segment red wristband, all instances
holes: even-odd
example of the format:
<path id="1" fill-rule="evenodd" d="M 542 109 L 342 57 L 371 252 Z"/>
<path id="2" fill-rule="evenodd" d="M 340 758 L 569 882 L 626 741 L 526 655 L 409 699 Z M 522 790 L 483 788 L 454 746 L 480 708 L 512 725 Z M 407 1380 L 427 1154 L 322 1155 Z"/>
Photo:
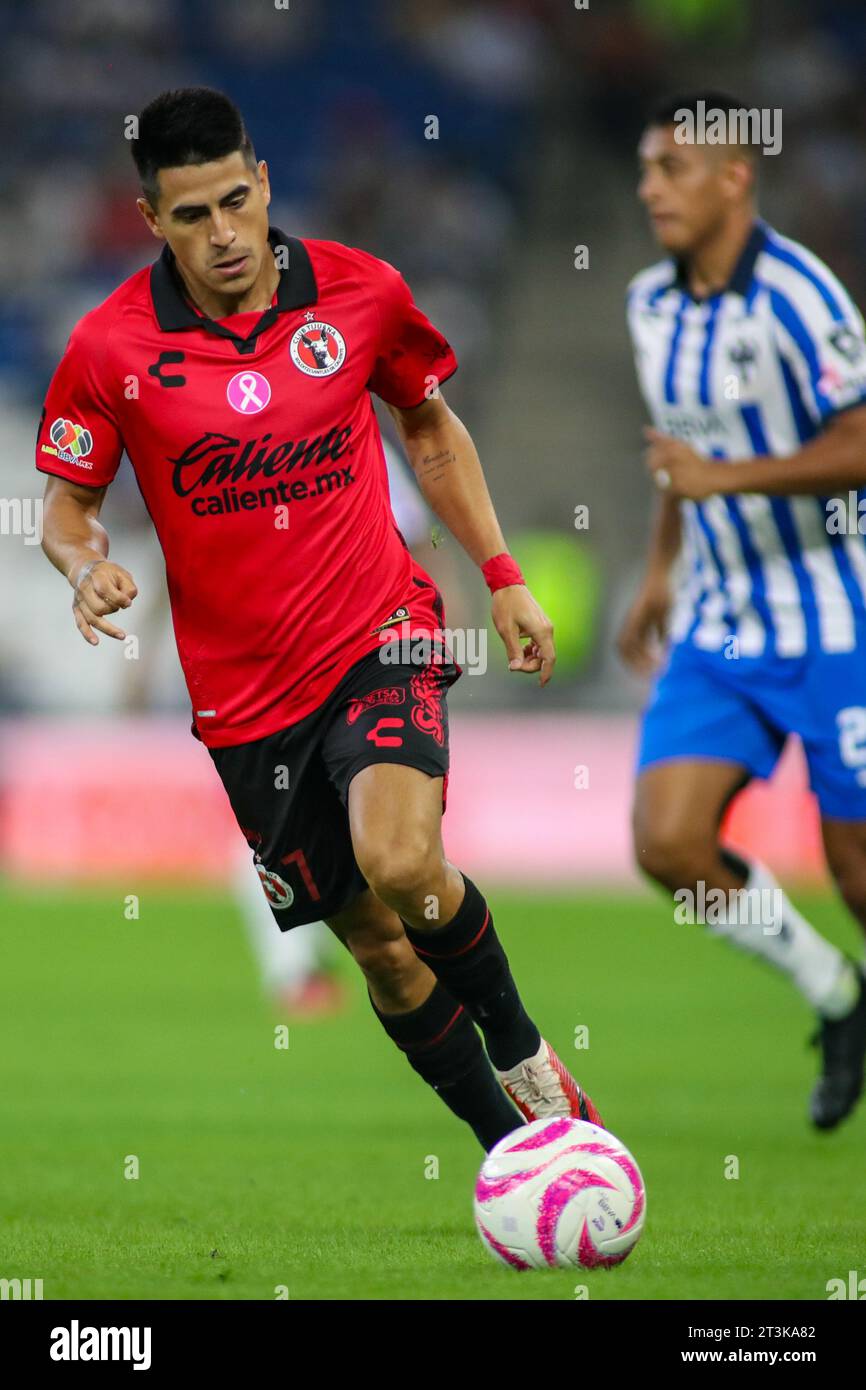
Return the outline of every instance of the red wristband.
<path id="1" fill-rule="evenodd" d="M 513 585 L 523 585 L 525 581 L 518 565 L 507 552 L 503 552 L 488 560 L 482 567 L 482 572 L 491 594 L 501 588 Z"/>

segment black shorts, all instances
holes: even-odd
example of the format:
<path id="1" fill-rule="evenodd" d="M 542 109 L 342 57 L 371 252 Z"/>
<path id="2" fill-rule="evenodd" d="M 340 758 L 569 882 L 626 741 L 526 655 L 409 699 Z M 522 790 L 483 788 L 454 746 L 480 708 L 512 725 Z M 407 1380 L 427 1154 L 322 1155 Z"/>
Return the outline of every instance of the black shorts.
<path id="1" fill-rule="evenodd" d="M 277 924 L 282 930 L 332 916 L 348 905 L 367 885 L 354 857 L 347 806 L 349 784 L 357 772 L 373 763 L 395 763 L 414 767 L 433 777 L 443 777 L 443 811 L 445 806 L 449 757 L 446 691 L 461 673 L 451 661 L 414 665 L 383 664 L 378 648 L 353 665 L 324 703 L 298 723 L 252 743 L 209 749 L 240 826 L 254 852 L 256 867 Z"/>

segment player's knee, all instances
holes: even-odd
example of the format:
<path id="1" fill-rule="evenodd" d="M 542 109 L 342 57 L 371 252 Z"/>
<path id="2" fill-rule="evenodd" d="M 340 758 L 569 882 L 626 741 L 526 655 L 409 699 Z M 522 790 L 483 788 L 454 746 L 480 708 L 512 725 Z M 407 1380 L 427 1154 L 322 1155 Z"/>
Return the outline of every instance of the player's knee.
<path id="1" fill-rule="evenodd" d="M 651 819 L 636 815 L 633 826 L 633 845 L 636 862 L 644 873 L 671 891 L 694 884 L 710 875 L 716 852 L 712 836 L 694 827 L 686 827 L 673 818 L 655 817 Z"/>
<path id="2" fill-rule="evenodd" d="M 358 857 L 359 865 L 370 887 L 379 898 L 397 911 L 415 904 L 425 896 L 434 877 L 435 859 L 434 848 L 425 837 L 406 835 L 392 845 L 379 845 Z"/>

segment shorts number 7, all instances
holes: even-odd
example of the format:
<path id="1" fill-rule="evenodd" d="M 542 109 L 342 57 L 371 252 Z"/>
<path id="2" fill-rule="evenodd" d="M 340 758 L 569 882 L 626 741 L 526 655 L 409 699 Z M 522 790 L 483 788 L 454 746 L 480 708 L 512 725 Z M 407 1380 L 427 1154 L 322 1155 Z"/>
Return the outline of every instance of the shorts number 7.
<path id="1" fill-rule="evenodd" d="M 310 897 L 314 901 L 318 901 L 321 896 L 308 866 L 303 850 L 297 849 L 283 857 L 280 862 L 285 865 L 294 863 L 298 865 L 304 884 Z"/>

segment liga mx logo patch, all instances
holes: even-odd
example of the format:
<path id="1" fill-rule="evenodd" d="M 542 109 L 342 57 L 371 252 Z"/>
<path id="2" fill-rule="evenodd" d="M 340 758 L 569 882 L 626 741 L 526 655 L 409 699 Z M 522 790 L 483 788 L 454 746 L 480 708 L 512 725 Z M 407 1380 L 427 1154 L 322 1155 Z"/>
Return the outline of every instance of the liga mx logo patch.
<path id="1" fill-rule="evenodd" d="M 332 375 L 342 366 L 346 356 L 346 344 L 340 332 L 330 324 L 314 320 L 305 324 L 294 333 L 289 345 L 290 356 L 297 368 L 309 376 L 322 377 Z"/>
<path id="2" fill-rule="evenodd" d="M 93 446 L 92 435 L 88 429 L 72 421 L 59 416 L 51 425 L 49 433 L 58 455 L 65 462 L 78 463 L 89 454 Z M 85 467 L 93 466 L 88 464 L 81 464 Z"/>

